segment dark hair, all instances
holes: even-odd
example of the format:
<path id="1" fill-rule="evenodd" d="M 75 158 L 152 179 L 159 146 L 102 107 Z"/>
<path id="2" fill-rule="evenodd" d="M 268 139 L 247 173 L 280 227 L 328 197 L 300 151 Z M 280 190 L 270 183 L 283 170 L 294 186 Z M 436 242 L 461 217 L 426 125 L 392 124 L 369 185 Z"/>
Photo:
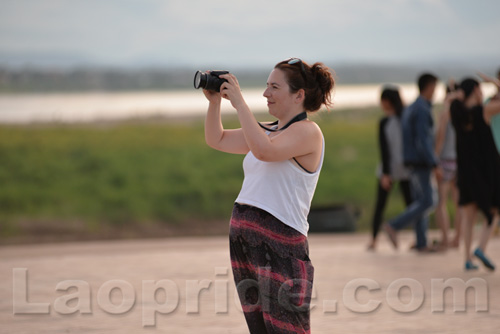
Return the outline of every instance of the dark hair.
<path id="1" fill-rule="evenodd" d="M 454 124 L 455 127 L 461 127 L 465 131 L 469 131 L 473 129 L 473 120 L 472 113 L 468 112 L 468 109 L 465 104 L 465 101 L 474 91 L 476 87 L 479 87 L 479 82 L 472 78 L 466 78 L 459 84 L 459 89 L 463 91 L 465 100 L 464 101 L 456 99 L 451 103 L 450 109 L 451 113 L 456 115 L 456 120 Z"/>
<path id="2" fill-rule="evenodd" d="M 498 69 L 497 76 L 497 78 L 500 78 L 500 69 Z"/>
<path id="3" fill-rule="evenodd" d="M 473 92 L 475 88 L 479 86 L 479 82 L 476 80 L 472 78 L 466 78 L 461 82 L 459 88 L 464 92 L 464 96 L 466 100 Z"/>
<path id="4" fill-rule="evenodd" d="M 318 62 L 311 66 L 302 60 L 304 71 L 303 73 L 301 63 L 288 64 L 288 59 L 277 64 L 274 68 L 284 71 L 287 82 L 290 88 L 290 92 L 294 93 L 303 88 L 305 92 L 304 107 L 306 111 L 313 112 L 319 110 L 323 104 L 328 108 L 333 104 L 331 100 L 331 92 L 335 85 L 335 81 L 331 70 L 322 63 Z"/>
<path id="5" fill-rule="evenodd" d="M 418 78 L 418 82 L 419 92 L 422 93 L 429 85 L 434 84 L 436 83 L 438 79 L 435 75 L 428 73 L 424 73 Z"/>
<path id="6" fill-rule="evenodd" d="M 404 107 L 402 100 L 399 93 L 398 89 L 394 87 L 388 87 L 384 88 L 381 94 L 381 100 L 385 100 L 389 102 L 394 110 L 397 117 L 401 117 Z"/>

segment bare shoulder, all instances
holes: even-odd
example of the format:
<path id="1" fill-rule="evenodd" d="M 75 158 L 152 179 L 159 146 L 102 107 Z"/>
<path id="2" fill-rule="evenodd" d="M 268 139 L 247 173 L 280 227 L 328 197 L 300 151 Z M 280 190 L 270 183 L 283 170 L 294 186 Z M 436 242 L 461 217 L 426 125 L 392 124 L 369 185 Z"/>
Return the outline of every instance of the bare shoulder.
<path id="1" fill-rule="evenodd" d="M 318 124 L 313 121 L 309 120 L 306 120 L 306 121 L 298 123 L 295 124 L 300 125 L 301 125 L 303 131 L 307 131 L 307 134 L 321 137 L 322 136 L 322 132 L 320 126 L 319 128 Z"/>
<path id="2" fill-rule="evenodd" d="M 304 121 L 295 123 L 291 125 L 289 129 L 294 133 L 294 135 L 299 137 L 303 140 L 311 141 L 319 141 L 323 139 L 323 135 L 321 130 L 319 126 L 313 121 L 309 120 Z"/>

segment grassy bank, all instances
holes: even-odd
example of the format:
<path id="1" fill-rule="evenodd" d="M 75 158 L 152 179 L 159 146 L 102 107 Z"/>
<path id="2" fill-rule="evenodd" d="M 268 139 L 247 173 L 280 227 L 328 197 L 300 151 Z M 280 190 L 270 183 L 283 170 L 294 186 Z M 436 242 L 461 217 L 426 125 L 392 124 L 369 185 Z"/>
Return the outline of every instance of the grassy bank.
<path id="1" fill-rule="evenodd" d="M 158 120 L 109 124 L 77 125 L 54 124 L 50 125 L 0 126 L 0 235 L 3 240 L 11 240 L 25 234 L 42 235 L 103 237 L 143 235 L 163 235 L 171 233 L 219 233 L 225 231 L 233 202 L 241 186 L 243 175 L 241 164 L 243 157 L 221 153 L 207 147 L 204 140 L 202 119 L 186 122 Z M 326 145 L 325 161 L 313 205 L 348 203 L 363 209 L 358 228 L 367 230 L 375 193 L 375 169 L 378 159 L 376 140 L 377 120 L 380 115 L 377 109 L 318 114 L 315 119 L 320 125 L 325 135 Z M 390 201 L 388 216 L 396 214 L 402 207 L 400 198 L 396 198 Z M 225 120 L 227 127 L 238 126 L 235 119 Z"/>

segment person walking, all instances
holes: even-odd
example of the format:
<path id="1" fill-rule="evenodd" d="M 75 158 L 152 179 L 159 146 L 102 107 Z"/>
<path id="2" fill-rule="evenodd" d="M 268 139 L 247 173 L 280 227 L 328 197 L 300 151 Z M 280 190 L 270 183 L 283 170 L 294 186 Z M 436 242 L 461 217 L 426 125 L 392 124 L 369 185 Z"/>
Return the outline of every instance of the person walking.
<path id="1" fill-rule="evenodd" d="M 430 250 L 427 246 L 427 214 L 433 205 L 433 192 L 431 184 L 431 176 L 433 169 L 438 181 L 441 177 L 441 171 L 437 164 L 437 159 L 434 152 L 434 141 L 433 120 L 431 112 L 432 101 L 437 83 L 437 76 L 427 73 L 419 76 L 418 83 L 420 95 L 403 113 L 402 122 L 403 134 L 404 162 L 410 169 L 410 177 L 413 201 L 411 205 L 399 216 L 384 225 L 386 231 L 393 246 L 398 249 L 397 232 L 407 226 L 413 223 L 416 233 L 416 249 L 421 252 Z"/>
<path id="2" fill-rule="evenodd" d="M 236 154 L 246 154 L 243 165 L 245 175 L 242 187 L 234 205 L 229 231 L 231 264 L 238 293 L 249 330 L 253 334 L 278 333 L 310 333 L 310 306 L 314 269 L 309 257 L 307 236 L 308 228 L 307 217 L 318 180 L 325 152 L 323 135 L 317 124 L 307 118 L 309 113 L 319 110 L 322 105 L 330 106 L 334 79 L 329 69 L 322 63 L 308 64 L 296 57 L 278 63 L 269 76 L 264 96 L 267 100 L 269 113 L 278 119 L 276 123 L 263 125 L 259 124 L 245 102 L 237 79 L 233 74 L 221 75 L 227 82 L 222 84 L 220 93 L 204 90 L 205 95 L 210 102 L 205 124 L 205 137 L 208 145 L 220 151 Z M 241 128 L 229 130 L 223 129 L 220 110 L 221 98 L 228 99 L 237 112 Z"/>
<path id="3" fill-rule="evenodd" d="M 382 109 L 385 115 L 379 122 L 379 129 L 378 140 L 381 162 L 377 172 L 378 176 L 376 204 L 372 220 L 372 238 L 367 250 L 375 250 L 378 234 L 382 220 L 383 213 L 385 209 L 389 193 L 395 183 L 399 182 L 399 188 L 403 196 L 406 206 L 411 205 L 411 192 L 409 178 L 409 171 L 404 165 L 403 161 L 402 132 L 400 120 L 403 112 L 404 106 L 397 88 L 390 87 L 386 87 L 382 92 L 380 101 Z"/>
<path id="4" fill-rule="evenodd" d="M 494 84 L 497 88 L 497 92 L 484 103 L 487 104 L 492 101 L 500 101 L 500 68 L 497 73 L 497 78 L 490 77 L 480 72 L 478 73 L 481 78 L 486 82 Z M 500 153 L 500 115 L 495 115 L 491 117 L 490 124 L 498 152 Z"/>
<path id="5" fill-rule="evenodd" d="M 500 155 L 497 151 L 489 124 L 493 116 L 500 114 L 500 100 L 492 101 L 483 107 L 483 96 L 478 81 L 469 77 L 460 83 L 460 89 L 463 94 L 463 100 L 459 99 L 454 100 L 451 105 L 451 114 L 452 122 L 456 132 L 457 140 L 458 185 L 460 193 L 459 204 L 462 210 L 465 251 L 465 270 L 475 270 L 479 268 L 473 262 L 473 255 L 479 259 L 490 270 L 495 270 L 495 265 L 486 255 L 486 248 L 492 232 L 500 219 Z M 472 254 L 471 249 L 473 229 L 478 209 L 486 216 L 486 222 L 483 226 L 480 237 L 479 245 Z"/>
<path id="6" fill-rule="evenodd" d="M 450 107 L 452 100 L 456 97 L 456 93 L 458 86 L 454 81 L 450 81 L 447 86 L 443 110 L 439 117 L 436 135 L 435 151 L 438 158 L 439 156 L 439 165 L 443 172 L 442 178 L 438 184 L 438 203 L 436 209 L 436 216 L 437 224 L 441 231 L 441 240 L 437 246 L 437 250 L 445 250 L 449 247 L 458 248 L 461 234 L 461 222 L 460 211 L 458 206 L 459 194 L 456 179 L 457 166 L 456 159 L 456 139 L 455 131 L 451 123 L 450 112 Z M 448 211 L 448 200 L 450 196 L 454 205 L 454 222 L 455 234 L 452 240 L 449 240 L 450 219 Z"/>

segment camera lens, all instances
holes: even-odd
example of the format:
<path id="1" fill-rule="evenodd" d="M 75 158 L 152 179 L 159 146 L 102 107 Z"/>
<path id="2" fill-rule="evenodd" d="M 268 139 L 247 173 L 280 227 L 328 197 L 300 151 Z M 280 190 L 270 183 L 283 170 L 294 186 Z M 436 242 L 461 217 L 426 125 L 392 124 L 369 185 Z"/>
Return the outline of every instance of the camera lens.
<path id="1" fill-rule="evenodd" d="M 228 71 L 210 71 L 209 73 L 205 73 L 200 71 L 196 71 L 194 79 L 194 89 L 199 89 L 200 88 L 213 91 L 220 92 L 220 88 L 223 83 L 228 81 L 218 76 L 229 73 Z"/>
<path id="2" fill-rule="evenodd" d="M 202 71 L 197 71 L 194 78 L 194 88 L 197 89 L 201 88 L 202 87 L 206 84 L 206 74 L 201 72 Z"/>

